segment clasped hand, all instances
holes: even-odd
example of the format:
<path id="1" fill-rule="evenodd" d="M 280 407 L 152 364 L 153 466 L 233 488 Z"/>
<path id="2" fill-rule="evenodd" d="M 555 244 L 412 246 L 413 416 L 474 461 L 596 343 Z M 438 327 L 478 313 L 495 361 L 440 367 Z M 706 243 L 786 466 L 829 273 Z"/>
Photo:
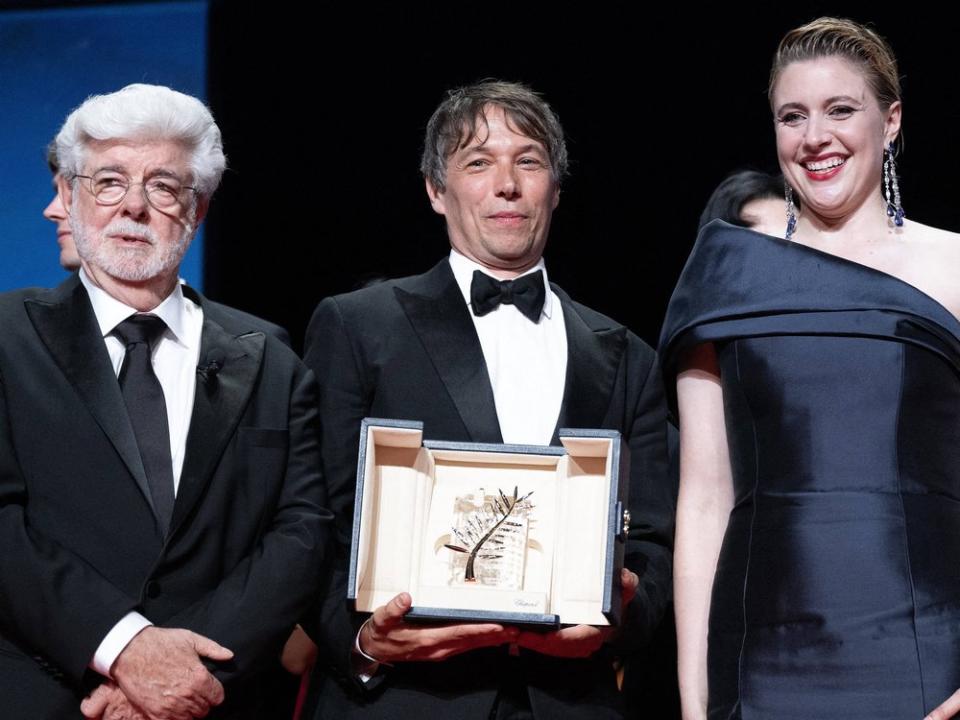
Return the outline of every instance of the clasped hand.
<path id="1" fill-rule="evenodd" d="M 133 638 L 117 658 L 112 669 L 113 681 L 101 685 L 82 702 L 81 710 L 85 718 L 93 720 L 188 720 L 205 717 L 213 707 L 223 702 L 224 690 L 221 684 L 203 665 L 201 657 L 223 662 L 234 657 L 232 652 L 209 639 L 187 630 L 147 627 Z"/>

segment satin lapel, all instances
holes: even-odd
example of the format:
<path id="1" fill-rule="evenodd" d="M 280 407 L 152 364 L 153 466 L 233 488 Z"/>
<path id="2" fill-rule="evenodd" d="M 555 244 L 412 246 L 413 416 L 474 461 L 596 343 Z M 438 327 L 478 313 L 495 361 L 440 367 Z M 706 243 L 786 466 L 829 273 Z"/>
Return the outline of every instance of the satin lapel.
<path id="1" fill-rule="evenodd" d="M 194 405 L 187 440 L 184 465 L 175 502 L 169 537 L 173 535 L 202 495 L 210 480 L 229 441 L 234 434 L 255 386 L 262 361 L 265 338 L 262 333 L 252 333 L 236 336 L 229 334 L 218 324 L 204 315 L 200 354 L 201 362 L 215 349 L 222 352 L 223 361 L 221 370 L 212 378 L 197 377 Z"/>
<path id="2" fill-rule="evenodd" d="M 557 291 L 562 301 L 568 348 L 568 359 L 563 400 L 553 441 L 557 442 L 557 431 L 561 428 L 601 428 L 611 401 L 611 396 L 623 356 L 626 342 L 626 329 L 622 326 L 598 328 L 593 328 L 581 317 L 565 293 Z"/>
<path id="3" fill-rule="evenodd" d="M 152 511 L 153 503 L 136 440 L 123 399 L 117 378 L 113 371 L 100 329 L 85 290 L 76 275 L 50 293 L 48 301 L 38 298 L 25 300 L 26 311 L 38 334 L 59 367 L 80 396 L 95 420 L 112 444 L 135 480 Z"/>
<path id="4" fill-rule="evenodd" d="M 502 439 L 493 393 L 479 340 L 467 306 L 446 260 L 425 276 L 425 291 L 421 294 L 395 288 L 396 296 L 444 384 L 473 442 L 501 443 Z"/>

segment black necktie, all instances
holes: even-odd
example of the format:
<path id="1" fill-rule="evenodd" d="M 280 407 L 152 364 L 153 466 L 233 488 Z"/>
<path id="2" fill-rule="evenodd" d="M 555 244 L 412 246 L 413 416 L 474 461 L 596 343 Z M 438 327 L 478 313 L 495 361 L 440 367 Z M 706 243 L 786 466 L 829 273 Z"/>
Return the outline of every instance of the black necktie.
<path id="1" fill-rule="evenodd" d="M 513 304 L 522 313 L 534 323 L 539 322 L 545 299 L 545 289 L 542 271 L 537 271 L 513 280 L 499 280 L 475 269 L 471 284 L 471 304 L 474 315 L 480 317 L 492 311 L 502 304 Z"/>
<path id="2" fill-rule="evenodd" d="M 122 393 L 138 445 L 161 531 L 166 536 L 172 515 L 174 500 L 174 488 L 167 411 L 163 390 L 153 370 L 151 359 L 153 346 L 166 327 L 164 321 L 156 316 L 137 314 L 120 323 L 113 332 L 126 345 L 126 353 L 118 378 Z"/>

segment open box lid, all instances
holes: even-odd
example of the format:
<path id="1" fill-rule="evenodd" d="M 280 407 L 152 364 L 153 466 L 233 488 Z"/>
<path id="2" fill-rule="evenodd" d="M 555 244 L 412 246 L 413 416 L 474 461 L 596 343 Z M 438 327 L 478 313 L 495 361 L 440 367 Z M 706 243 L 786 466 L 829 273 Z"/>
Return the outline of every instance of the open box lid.
<path id="1" fill-rule="evenodd" d="M 586 624 L 604 625 L 620 623 L 620 577 L 626 536 L 623 521 L 629 461 L 627 449 L 617 431 L 597 429 L 561 429 L 561 446 L 533 446 L 424 440 L 422 422 L 369 418 L 362 421 L 358 459 L 357 486 L 347 597 L 358 611 L 371 611 L 404 590 L 411 593 L 415 604 L 406 617 L 452 621 L 495 621 L 533 625 Z M 507 497 L 514 487 L 537 488 L 538 506 L 531 524 L 529 562 L 524 568 L 524 585 L 508 593 L 499 588 L 465 585 L 449 580 L 450 562 L 436 560 L 436 553 L 451 555 L 437 539 L 439 530 L 450 530 L 451 498 L 467 495 L 465 488 L 492 481 L 505 486 Z"/>

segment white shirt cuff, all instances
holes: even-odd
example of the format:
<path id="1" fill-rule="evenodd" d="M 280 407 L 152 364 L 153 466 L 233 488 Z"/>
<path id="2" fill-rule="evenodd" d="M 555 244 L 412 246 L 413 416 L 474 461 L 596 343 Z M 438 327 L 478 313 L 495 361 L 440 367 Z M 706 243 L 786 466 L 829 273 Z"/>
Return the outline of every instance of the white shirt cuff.
<path id="1" fill-rule="evenodd" d="M 355 638 L 355 642 L 351 659 L 352 670 L 354 674 L 361 682 L 365 684 L 378 672 L 381 662 L 363 652 L 359 640 L 363 627 L 362 625 Z"/>
<path id="2" fill-rule="evenodd" d="M 107 634 L 101 642 L 96 651 L 89 666 L 102 675 L 111 677 L 110 671 L 116 659 L 134 637 L 145 628 L 153 624 L 138 612 L 131 611 L 120 620 Z"/>

